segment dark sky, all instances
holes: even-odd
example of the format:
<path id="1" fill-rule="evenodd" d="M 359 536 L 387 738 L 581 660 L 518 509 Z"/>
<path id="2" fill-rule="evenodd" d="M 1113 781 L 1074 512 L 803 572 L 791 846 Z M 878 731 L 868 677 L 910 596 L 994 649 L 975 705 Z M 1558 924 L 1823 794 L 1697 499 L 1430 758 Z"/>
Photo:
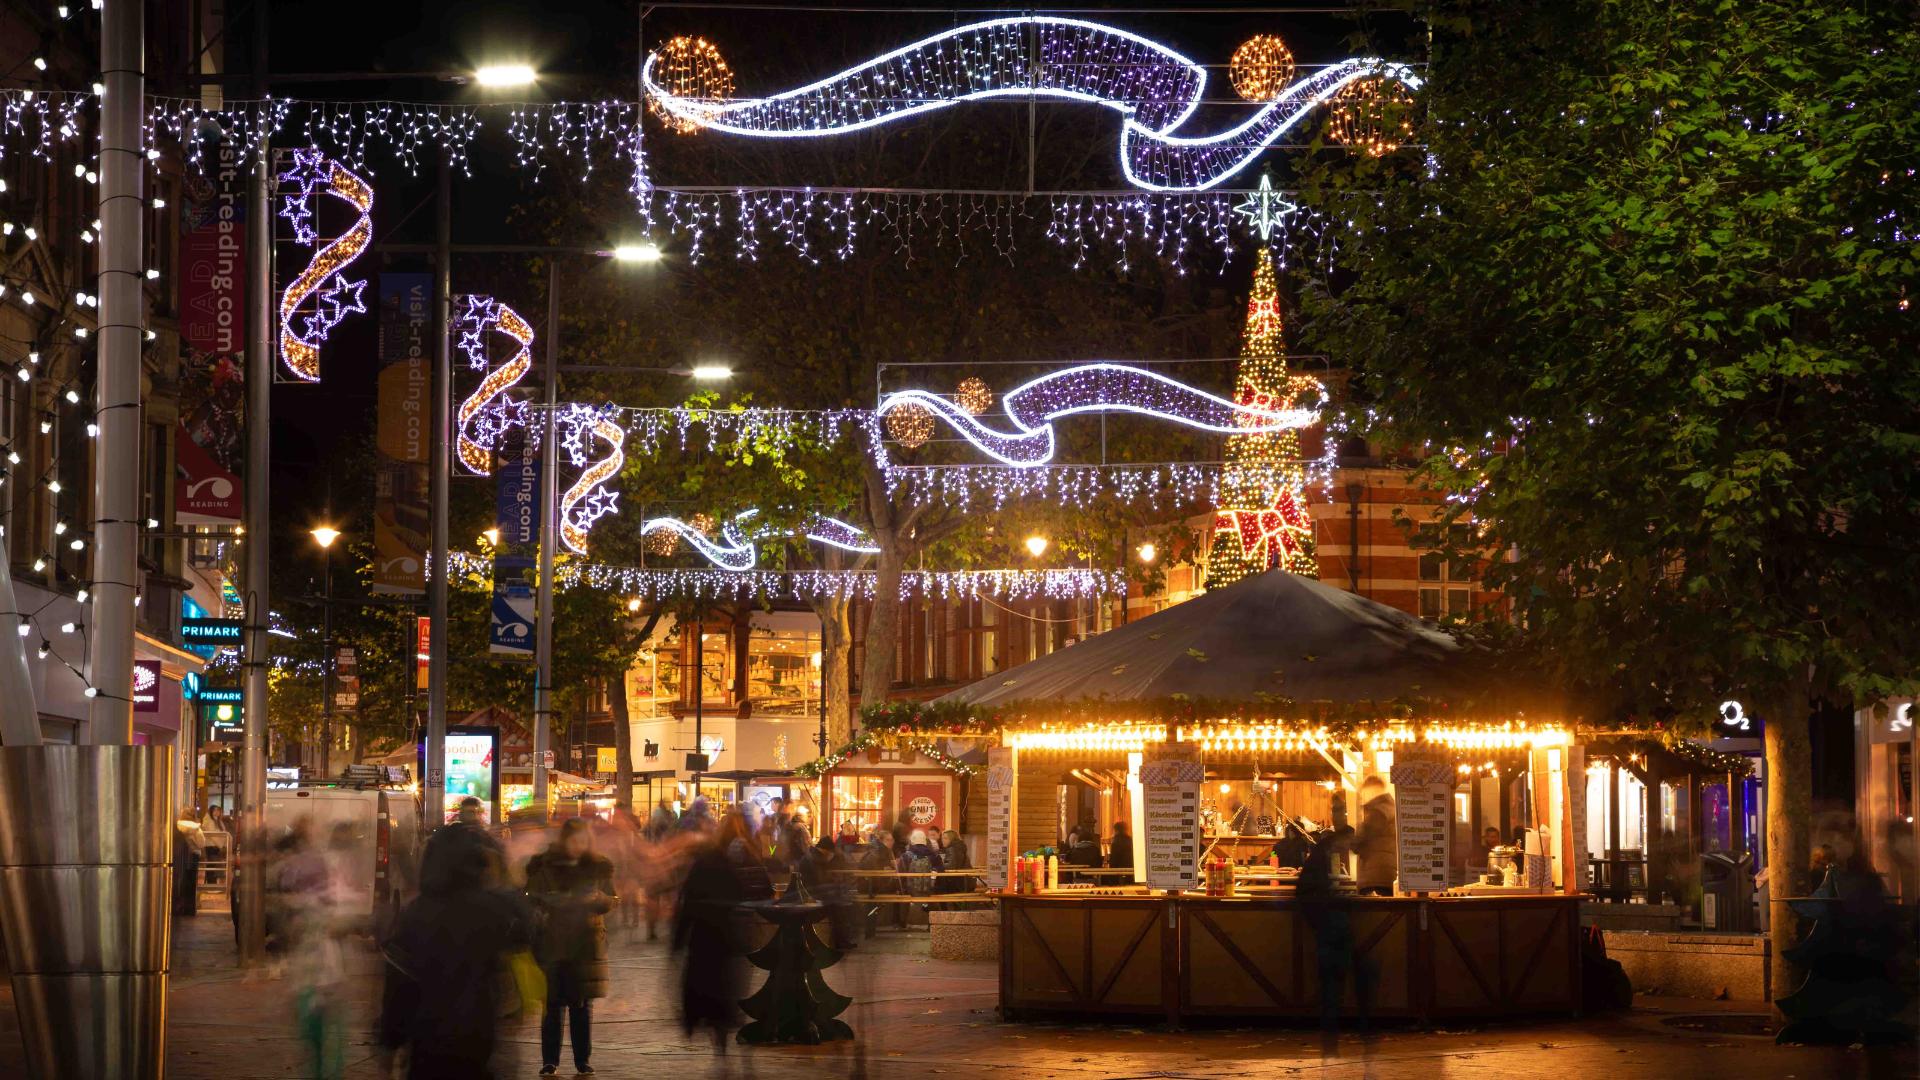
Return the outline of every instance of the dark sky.
<path id="1" fill-rule="evenodd" d="M 273 0 L 269 8 L 268 66 L 273 73 L 464 71 L 488 63 L 526 62 L 543 74 L 538 88 L 510 92 L 514 100 L 572 100 L 635 97 L 642 25 L 636 5 L 585 0 L 539 3 L 456 3 L 435 0 L 419 5 Z M 738 94 L 773 92 L 829 73 L 926 34 L 988 15 L 851 14 L 653 8 L 643 29 L 648 44 L 685 32 L 713 40 L 736 72 Z M 279 386 L 274 393 L 275 504 L 287 514 L 323 517 L 329 463 L 342 444 L 372 429 L 377 334 L 372 316 L 357 316 L 340 326 L 323 351 L 324 382 L 318 386 Z M 1237 44 L 1257 32 L 1280 33 L 1303 64 L 1354 56 L 1345 39 L 1366 28 L 1388 53 L 1409 34 L 1409 22 L 1364 25 L 1330 14 L 1182 13 L 1075 16 L 1105 22 L 1160 40 L 1205 64 L 1223 64 Z M 529 194 L 528 173 L 513 167 L 503 140 L 482 138 L 468 176 L 453 177 L 452 240 L 467 244 L 539 242 L 527 227 L 508 223 L 509 211 Z M 367 162 L 375 190 L 375 243 L 433 239 L 433 169 L 412 176 L 383 148 L 374 149 Z M 294 98 L 486 101 L 486 91 L 430 79 L 402 78 L 363 82 L 275 83 L 275 95 Z M 371 277 L 386 270 L 429 269 L 420 258 L 367 257 L 352 274 Z M 249 26 L 234 27 L 229 70 L 245 71 Z M 1209 97 L 1230 96 L 1223 71 L 1214 73 Z M 462 259 L 454 263 L 454 292 L 462 292 Z M 572 182 L 551 169 L 542 186 Z M 614 239 L 606 235 L 572 241 L 599 244 Z M 830 264 L 795 272 L 832 273 Z M 301 249 L 288 247 L 280 258 L 299 258 Z M 1204 113 L 1192 123 L 1210 127 Z"/>

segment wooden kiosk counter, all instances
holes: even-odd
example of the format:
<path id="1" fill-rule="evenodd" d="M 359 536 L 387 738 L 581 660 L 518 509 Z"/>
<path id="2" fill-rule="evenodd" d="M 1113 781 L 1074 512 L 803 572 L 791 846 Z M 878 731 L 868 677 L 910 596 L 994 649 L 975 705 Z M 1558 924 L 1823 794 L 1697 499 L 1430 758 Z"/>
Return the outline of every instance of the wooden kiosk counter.
<path id="1" fill-rule="evenodd" d="M 1184 1016 L 1316 1018 L 1322 1014 L 1317 941 L 1298 900 L 1146 894 L 1134 896 L 1002 895 L 1001 906 L 1000 1003 L 1005 1015 L 1050 1011 L 1161 1016 L 1175 1024 Z M 1421 1019 L 1577 1013 L 1581 1006 L 1578 895 L 1547 895 L 1445 898 L 1351 897 L 1329 902 L 1351 927 L 1353 951 L 1374 973 L 1371 1015 Z M 1357 1013 L 1354 982 L 1348 979 L 1341 1012 Z"/>

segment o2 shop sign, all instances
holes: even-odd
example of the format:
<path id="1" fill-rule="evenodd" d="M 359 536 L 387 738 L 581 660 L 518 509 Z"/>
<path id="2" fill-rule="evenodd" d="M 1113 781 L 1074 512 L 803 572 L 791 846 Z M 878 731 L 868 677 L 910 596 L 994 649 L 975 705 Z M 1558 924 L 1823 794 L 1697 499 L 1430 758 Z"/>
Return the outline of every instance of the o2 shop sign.
<path id="1" fill-rule="evenodd" d="M 1729 700 L 1720 704 L 1717 736 L 1723 738 L 1763 738 L 1764 722 L 1762 718 L 1748 715 L 1740 701 Z"/>

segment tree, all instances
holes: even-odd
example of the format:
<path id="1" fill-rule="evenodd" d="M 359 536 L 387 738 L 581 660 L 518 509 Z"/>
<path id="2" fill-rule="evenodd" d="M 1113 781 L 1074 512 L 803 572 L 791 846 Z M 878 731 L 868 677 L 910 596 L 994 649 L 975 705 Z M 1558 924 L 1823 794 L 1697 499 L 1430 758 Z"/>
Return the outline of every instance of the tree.
<path id="1" fill-rule="evenodd" d="M 1353 223 L 1344 280 L 1320 282 L 1308 306 L 1310 339 L 1351 364 L 1372 396 L 1382 438 L 1425 450 L 1423 478 L 1451 499 L 1449 520 L 1472 514 L 1476 550 L 1493 554 L 1485 576 L 1519 605 L 1518 626 L 1483 629 L 1587 696 L 1596 719 L 1695 731 L 1721 699 L 1740 698 L 1765 718 L 1775 998 L 1790 988 L 1794 915 L 1779 899 L 1808 889 L 1809 711 L 1815 695 L 1869 703 L 1914 689 L 1920 547 L 1904 535 L 1920 508 L 1919 341 L 1905 291 L 1917 273 L 1914 169 L 1920 164 L 1920 26 L 1899 6 L 1575 0 L 1525 4 L 1452 0 L 1420 6 L 1434 28 L 1430 74 L 1412 140 L 1425 151 L 1324 160 L 1309 178 L 1312 204 Z"/>

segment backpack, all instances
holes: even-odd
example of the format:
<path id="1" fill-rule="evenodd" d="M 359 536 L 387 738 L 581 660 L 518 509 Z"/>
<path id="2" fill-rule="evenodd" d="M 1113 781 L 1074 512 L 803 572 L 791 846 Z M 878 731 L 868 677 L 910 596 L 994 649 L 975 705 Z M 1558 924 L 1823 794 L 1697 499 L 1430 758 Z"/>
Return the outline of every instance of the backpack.
<path id="1" fill-rule="evenodd" d="M 928 855 L 916 852 L 910 855 L 907 864 L 907 870 L 912 873 L 920 874 L 933 872 L 932 860 Z M 908 894 L 920 896 L 929 895 L 932 891 L 933 879 L 922 877 L 910 877 L 905 879 Z"/>

